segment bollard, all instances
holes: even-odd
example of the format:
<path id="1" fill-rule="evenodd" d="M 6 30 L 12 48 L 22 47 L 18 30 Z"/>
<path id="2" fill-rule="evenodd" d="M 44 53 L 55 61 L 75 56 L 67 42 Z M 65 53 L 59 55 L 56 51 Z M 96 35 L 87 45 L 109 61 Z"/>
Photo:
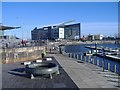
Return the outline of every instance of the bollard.
<path id="1" fill-rule="evenodd" d="M 69 52 L 69 56 L 70 58 L 70 54 Z"/>
<path id="2" fill-rule="evenodd" d="M 88 56 L 88 62 L 90 62 L 90 56 Z"/>
<path id="3" fill-rule="evenodd" d="M 103 71 L 104 73 L 104 61 L 102 61 L 102 65 Z"/>
<path id="4" fill-rule="evenodd" d="M 108 70 L 110 70 L 110 63 L 108 63 Z"/>
<path id="5" fill-rule="evenodd" d="M 75 54 L 74 52 L 74 57 L 73 57 L 75 60 Z"/>
<path id="6" fill-rule="evenodd" d="M 99 67 L 99 60 L 97 60 L 97 64 Z"/>
<path id="7" fill-rule="evenodd" d="M 82 55 L 80 55 L 80 60 L 82 60 Z"/>
<path id="8" fill-rule="evenodd" d="M 79 54 L 77 54 L 77 58 L 79 61 Z"/>
<path id="9" fill-rule="evenodd" d="M 72 52 L 71 54 L 71 59 L 72 57 Z"/>
<path id="10" fill-rule="evenodd" d="M 88 62 L 86 60 L 86 56 L 84 56 L 84 61 Z"/>
<path id="11" fill-rule="evenodd" d="M 92 63 L 95 64 L 94 58 Z"/>
<path id="12" fill-rule="evenodd" d="M 72 58 L 74 58 L 74 54 L 72 52 Z"/>
<path id="13" fill-rule="evenodd" d="M 117 68 L 115 64 L 114 66 L 114 72 L 116 73 L 117 72 Z"/>
<path id="14" fill-rule="evenodd" d="M 88 56 L 85 56 L 86 60 L 87 63 L 88 61 Z"/>

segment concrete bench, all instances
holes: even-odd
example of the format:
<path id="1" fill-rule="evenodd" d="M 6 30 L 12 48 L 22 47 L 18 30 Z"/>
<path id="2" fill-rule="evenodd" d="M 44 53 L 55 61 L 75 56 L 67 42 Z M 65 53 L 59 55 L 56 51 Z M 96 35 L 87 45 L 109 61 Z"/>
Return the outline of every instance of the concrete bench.
<path id="1" fill-rule="evenodd" d="M 30 61 L 21 63 L 23 65 L 28 65 L 32 63 L 33 62 Z"/>
<path id="2" fill-rule="evenodd" d="M 35 61 L 37 62 L 42 62 L 42 60 L 40 59 L 38 60 Z"/>
<path id="3" fill-rule="evenodd" d="M 52 58 L 46 58 L 46 61 L 52 61 Z"/>

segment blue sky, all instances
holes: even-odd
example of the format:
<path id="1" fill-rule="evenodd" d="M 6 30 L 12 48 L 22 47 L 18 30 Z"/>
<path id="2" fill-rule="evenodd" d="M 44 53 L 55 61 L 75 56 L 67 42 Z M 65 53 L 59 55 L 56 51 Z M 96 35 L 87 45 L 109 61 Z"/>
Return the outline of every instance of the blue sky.
<path id="1" fill-rule="evenodd" d="M 20 26 L 23 28 L 19 29 L 5 32 L 6 34 L 15 35 L 21 38 L 30 38 L 31 36 L 31 30 L 35 27 L 43 27 L 41 26 L 56 24 L 64 22 L 70 20 L 76 20 L 76 22 L 80 22 L 81 24 L 81 33 L 82 35 L 93 34 L 113 35 L 118 32 L 118 3 L 116 2 L 3 2 L 2 5 L 2 23 L 5 25 L 16 26 Z"/>

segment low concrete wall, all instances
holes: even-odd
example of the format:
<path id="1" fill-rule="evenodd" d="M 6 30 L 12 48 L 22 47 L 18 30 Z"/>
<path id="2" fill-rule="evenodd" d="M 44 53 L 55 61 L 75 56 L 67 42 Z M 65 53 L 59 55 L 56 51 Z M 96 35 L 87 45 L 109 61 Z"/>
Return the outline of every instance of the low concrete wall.
<path id="1" fill-rule="evenodd" d="M 33 47 L 28 47 L 16 48 L 6 49 L 2 49 L 2 52 L 0 53 L 1 59 L 0 57 L 1 61 L 0 59 L 1 63 L 11 63 L 23 61 L 32 60 L 36 59 L 41 58 L 41 53 L 44 52 L 45 52 L 45 47 L 44 46 L 40 47 L 42 46 L 35 46 Z"/>

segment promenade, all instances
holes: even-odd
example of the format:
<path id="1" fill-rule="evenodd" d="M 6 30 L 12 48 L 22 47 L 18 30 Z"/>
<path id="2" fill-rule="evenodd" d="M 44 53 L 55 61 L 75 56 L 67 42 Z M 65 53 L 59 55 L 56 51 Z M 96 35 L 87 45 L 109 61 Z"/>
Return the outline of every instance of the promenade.
<path id="1" fill-rule="evenodd" d="M 116 74 L 106 70 L 103 72 L 102 73 L 102 68 L 96 66 L 88 63 L 86 62 L 79 62 L 75 59 L 71 58 L 68 57 L 58 53 L 59 52 L 52 52 L 47 54 L 47 57 L 52 57 L 53 61 L 51 61 L 59 65 L 60 74 L 58 75 L 53 75 L 53 79 L 49 79 L 48 76 L 42 76 L 37 77 L 34 79 L 30 79 L 28 75 L 24 72 L 24 66 L 21 65 L 20 62 L 15 63 L 11 64 L 3 64 L 2 67 L 2 88 L 30 88 L 28 89 L 33 88 L 77 88 L 75 89 L 80 88 L 114 88 L 111 90 L 118 90 L 118 82 L 119 80 L 117 75 Z"/>
<path id="2" fill-rule="evenodd" d="M 2 86 L 3 90 L 5 89 L 5 90 L 10 88 L 11 89 L 15 88 L 15 90 L 20 89 L 18 88 L 23 89 L 27 90 L 26 89 L 26 88 L 29 89 L 35 89 L 39 90 L 41 88 L 51 89 L 52 88 L 72 88 L 76 89 L 78 88 L 77 86 L 64 70 L 61 66 L 55 59 L 54 57 L 50 57 L 52 58 L 52 62 L 53 62 L 59 65 L 59 70 L 60 74 L 58 75 L 54 74 L 56 75 L 53 75 L 53 79 L 50 79 L 48 75 L 45 75 L 37 76 L 33 79 L 30 79 L 30 76 L 24 72 L 24 66 L 19 63 L 19 62 L 11 64 L 3 64 L 2 67 Z"/>
<path id="3" fill-rule="evenodd" d="M 70 77 L 79 88 L 118 88 L 118 84 L 119 78 L 118 80 L 118 75 L 116 75 L 116 74 L 106 70 L 103 73 L 102 68 L 96 66 L 88 63 L 86 62 L 77 62 L 77 60 L 72 58 L 70 58 L 66 56 L 64 56 L 60 54 L 49 54 L 49 56 L 54 56 L 57 61 L 63 68 Z"/>

